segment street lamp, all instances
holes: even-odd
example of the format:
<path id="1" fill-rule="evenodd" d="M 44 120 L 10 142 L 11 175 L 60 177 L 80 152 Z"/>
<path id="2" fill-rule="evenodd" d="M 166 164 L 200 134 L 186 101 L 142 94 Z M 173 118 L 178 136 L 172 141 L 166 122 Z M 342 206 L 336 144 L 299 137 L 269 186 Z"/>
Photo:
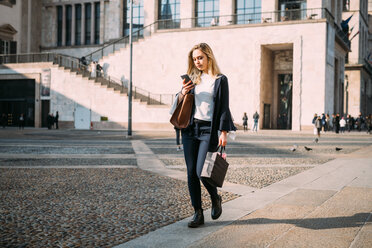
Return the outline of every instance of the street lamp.
<path id="1" fill-rule="evenodd" d="M 130 2 L 130 25 L 129 36 L 130 56 L 130 66 L 129 78 L 128 97 L 128 136 L 132 136 L 132 49 L 133 51 L 132 42 L 133 22 L 133 1 L 135 0 L 129 0 Z"/>

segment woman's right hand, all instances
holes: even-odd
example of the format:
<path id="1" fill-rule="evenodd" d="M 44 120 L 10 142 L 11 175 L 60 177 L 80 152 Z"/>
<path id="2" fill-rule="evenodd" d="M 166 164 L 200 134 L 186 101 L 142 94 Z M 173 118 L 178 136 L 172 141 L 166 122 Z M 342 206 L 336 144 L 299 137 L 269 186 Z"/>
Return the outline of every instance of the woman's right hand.
<path id="1" fill-rule="evenodd" d="M 186 95 L 191 89 L 195 87 L 195 86 L 192 82 L 191 80 L 187 82 L 186 83 L 186 79 L 183 80 L 183 85 L 181 93 L 182 95 Z"/>

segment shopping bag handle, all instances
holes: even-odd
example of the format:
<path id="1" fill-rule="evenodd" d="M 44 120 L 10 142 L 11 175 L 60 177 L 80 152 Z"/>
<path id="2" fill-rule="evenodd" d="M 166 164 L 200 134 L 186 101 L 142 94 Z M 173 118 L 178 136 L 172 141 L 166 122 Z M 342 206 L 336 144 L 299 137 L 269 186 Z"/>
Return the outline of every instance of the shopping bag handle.
<path id="1" fill-rule="evenodd" d="M 222 154 L 223 151 L 225 151 L 225 146 L 220 146 L 220 144 L 217 148 L 217 151 L 220 150 L 219 152 Z"/>

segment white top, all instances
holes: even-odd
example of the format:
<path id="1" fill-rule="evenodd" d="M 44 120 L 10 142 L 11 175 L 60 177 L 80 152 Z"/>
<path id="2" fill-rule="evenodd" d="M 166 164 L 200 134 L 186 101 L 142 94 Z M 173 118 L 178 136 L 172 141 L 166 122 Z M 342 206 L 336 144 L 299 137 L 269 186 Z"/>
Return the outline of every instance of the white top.
<path id="1" fill-rule="evenodd" d="M 342 119 L 339 121 L 340 127 L 345 127 L 346 125 L 346 120 L 344 119 Z"/>
<path id="2" fill-rule="evenodd" d="M 213 96 L 215 82 L 215 78 L 214 78 L 207 74 L 203 73 L 201 76 L 201 82 L 197 85 L 195 87 L 195 108 L 196 106 L 194 118 L 201 120 L 208 121 L 212 121 L 214 107 Z"/>

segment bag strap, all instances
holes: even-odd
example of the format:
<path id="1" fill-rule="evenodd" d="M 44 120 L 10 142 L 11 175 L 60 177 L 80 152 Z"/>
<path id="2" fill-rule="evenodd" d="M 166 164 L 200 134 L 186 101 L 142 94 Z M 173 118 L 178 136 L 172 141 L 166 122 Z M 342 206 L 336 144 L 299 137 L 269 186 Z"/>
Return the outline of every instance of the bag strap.
<path id="1" fill-rule="evenodd" d="M 220 146 L 220 144 L 217 148 L 217 152 L 220 148 L 220 151 L 219 151 L 222 155 L 223 151 L 225 151 L 225 146 Z"/>

